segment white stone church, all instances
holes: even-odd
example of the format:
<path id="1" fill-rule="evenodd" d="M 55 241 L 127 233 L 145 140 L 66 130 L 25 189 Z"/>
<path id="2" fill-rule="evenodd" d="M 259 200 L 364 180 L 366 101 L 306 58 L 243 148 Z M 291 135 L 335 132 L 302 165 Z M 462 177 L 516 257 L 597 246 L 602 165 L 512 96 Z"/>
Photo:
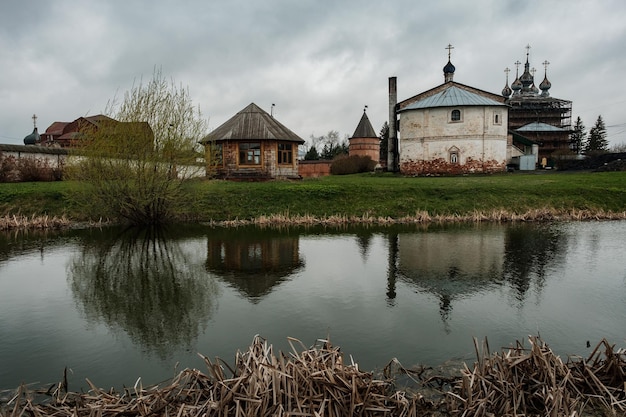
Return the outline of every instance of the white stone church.
<path id="1" fill-rule="evenodd" d="M 455 69 L 448 55 L 448 63 L 443 67 L 444 83 L 431 89 L 397 103 L 395 76 L 389 79 L 390 115 L 390 154 L 388 162 L 392 169 L 408 175 L 480 173 L 506 171 L 507 152 L 508 107 L 503 96 L 491 93 L 453 81 Z"/>

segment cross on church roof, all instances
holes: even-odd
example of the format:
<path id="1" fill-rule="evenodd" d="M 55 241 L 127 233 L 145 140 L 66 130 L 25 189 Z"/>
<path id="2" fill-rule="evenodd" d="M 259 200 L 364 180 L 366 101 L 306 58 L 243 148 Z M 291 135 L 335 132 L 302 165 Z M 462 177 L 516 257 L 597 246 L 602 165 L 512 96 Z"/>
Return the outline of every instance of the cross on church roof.
<path id="1" fill-rule="evenodd" d="M 33 114 L 32 118 L 33 120 L 33 124 L 36 129 L 36 122 L 37 118 L 36 114 Z"/>
<path id="2" fill-rule="evenodd" d="M 445 48 L 443 48 L 448 50 L 448 57 L 450 61 L 451 58 L 451 50 L 455 48 L 450 44 L 447 44 L 449 45 Z"/>

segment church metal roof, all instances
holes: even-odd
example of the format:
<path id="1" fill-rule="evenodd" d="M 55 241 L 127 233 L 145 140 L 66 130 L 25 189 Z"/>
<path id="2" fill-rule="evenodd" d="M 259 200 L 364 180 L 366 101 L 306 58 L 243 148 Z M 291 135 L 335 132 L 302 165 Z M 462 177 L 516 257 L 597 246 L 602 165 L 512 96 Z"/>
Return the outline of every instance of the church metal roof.
<path id="1" fill-rule="evenodd" d="M 478 94 L 460 88 L 456 86 L 452 85 L 438 93 L 412 103 L 403 109 L 402 110 L 422 109 L 426 108 L 441 107 L 477 106 L 503 106 L 503 103 L 499 102 Z"/>
<path id="2" fill-rule="evenodd" d="M 516 129 L 516 131 L 521 132 L 561 132 L 565 131 L 565 129 L 544 123 L 540 122 L 533 122 Z"/>

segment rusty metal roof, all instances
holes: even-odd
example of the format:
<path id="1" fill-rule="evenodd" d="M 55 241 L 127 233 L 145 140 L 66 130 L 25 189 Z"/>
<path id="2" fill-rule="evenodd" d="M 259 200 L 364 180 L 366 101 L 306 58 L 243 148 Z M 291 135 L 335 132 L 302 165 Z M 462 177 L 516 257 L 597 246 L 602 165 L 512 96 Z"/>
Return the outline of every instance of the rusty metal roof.
<path id="1" fill-rule="evenodd" d="M 272 116 L 255 104 L 251 103 L 227 121 L 207 135 L 201 142 L 232 140 L 275 140 L 295 142 L 301 144 L 306 142 L 292 131 L 279 122 Z"/>
<path id="2" fill-rule="evenodd" d="M 374 130 L 369 120 L 369 119 L 364 111 L 359 123 L 352 137 L 353 138 L 377 138 L 378 136 Z"/>

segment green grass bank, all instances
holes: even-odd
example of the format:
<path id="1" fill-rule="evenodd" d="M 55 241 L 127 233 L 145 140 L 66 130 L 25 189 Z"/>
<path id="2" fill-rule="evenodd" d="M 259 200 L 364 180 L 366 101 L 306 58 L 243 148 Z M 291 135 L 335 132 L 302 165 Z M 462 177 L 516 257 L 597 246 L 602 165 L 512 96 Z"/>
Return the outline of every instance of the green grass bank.
<path id="1" fill-rule="evenodd" d="M 612 214 L 616 218 L 626 218 L 626 172 L 591 173 L 587 172 L 547 172 L 503 174 L 484 176 L 410 178 L 386 173 L 333 176 L 297 181 L 237 182 L 209 180 L 192 181 L 186 184 L 187 198 L 179 218 L 187 221 L 216 222 L 249 220 L 267 217 L 293 218 L 300 217 L 325 218 L 333 217 L 397 219 L 418 216 L 480 218 L 481 214 L 488 217 L 497 212 L 521 214 L 536 210 L 558 213 L 585 212 L 589 214 Z M 67 182 L 42 182 L 38 183 L 0 183 L 0 216 L 63 216 L 73 221 L 88 221 L 85 215 L 70 205 L 67 195 L 72 191 L 72 184 Z"/>

